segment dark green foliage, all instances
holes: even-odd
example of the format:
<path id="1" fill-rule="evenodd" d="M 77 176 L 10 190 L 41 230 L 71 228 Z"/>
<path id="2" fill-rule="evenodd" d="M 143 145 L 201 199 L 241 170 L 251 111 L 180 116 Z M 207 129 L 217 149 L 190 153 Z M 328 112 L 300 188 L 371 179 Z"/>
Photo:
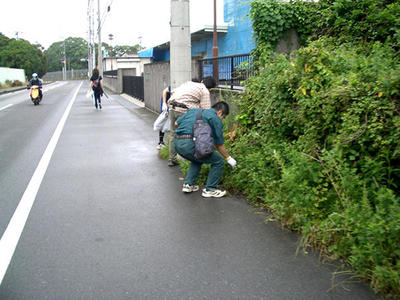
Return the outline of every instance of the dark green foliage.
<path id="1" fill-rule="evenodd" d="M 309 39 L 316 39 L 323 35 L 328 35 L 336 37 L 340 41 L 347 42 L 355 40 L 389 42 L 398 49 L 400 48 L 400 2 L 397 0 L 321 0 L 317 2 L 307 2 L 300 0 L 292 0 L 288 2 L 277 0 L 256 0 L 251 3 L 251 8 L 250 15 L 253 22 L 253 29 L 255 33 L 255 38 L 258 46 L 256 51 L 260 50 L 259 46 L 268 47 L 274 49 L 279 40 L 284 37 L 284 33 L 291 28 L 295 29 L 299 35 L 301 44 L 305 46 Z"/>
<path id="2" fill-rule="evenodd" d="M 229 145 L 230 151 L 239 163 L 236 170 L 226 169 L 224 182 L 228 187 L 244 192 L 251 200 L 270 209 L 276 218 L 292 228 L 302 232 L 304 245 L 320 248 L 325 254 L 338 258 L 345 258 L 357 273 L 370 280 L 373 289 L 396 297 L 400 295 L 400 131 L 400 63 L 399 59 L 400 5 L 398 1 L 346 0 L 322 0 L 317 3 L 294 1 L 287 3 L 274 0 L 252 1 L 252 16 L 258 46 L 254 52 L 258 76 L 248 79 L 245 93 L 239 98 L 240 112 L 236 118 L 240 124 L 236 133 L 237 137 Z M 274 55 L 271 51 L 287 30 L 294 28 L 300 35 L 302 44 L 306 46 L 290 57 Z"/>
<path id="3" fill-rule="evenodd" d="M 327 34 L 349 41 L 359 40 L 370 41 L 379 41 L 384 42 L 388 40 L 398 47 L 400 46 L 400 2 L 396 0 L 338 0 L 334 1 L 328 0 L 324 0 L 319 2 L 320 12 L 320 22 L 316 23 L 319 30 L 323 29 Z"/>
<path id="4" fill-rule="evenodd" d="M 1 33 L 0 34 L 0 51 L 6 46 L 7 46 L 10 40 L 10 39 L 6 37 L 6 36 Z"/>
<path id="5" fill-rule="evenodd" d="M 329 256 L 346 258 L 356 272 L 369 279 L 375 290 L 400 295 L 400 188 L 400 62 L 390 44 L 372 43 L 346 43 L 337 45 L 334 39 L 326 38 L 311 43 L 308 47 L 301 48 L 292 58 L 271 55 L 261 58 L 265 63 L 258 76 L 250 78 L 246 85 L 246 91 L 239 99 L 240 112 L 236 117 L 240 124 L 235 140 L 229 144 L 229 150 L 239 163 L 234 171 L 226 168 L 224 182 L 228 187 L 243 192 L 253 201 L 270 209 L 276 218 L 292 228 L 303 232 L 303 244 L 320 248 Z"/>
<path id="6" fill-rule="evenodd" d="M 65 45 L 65 54 L 67 66 L 67 69 L 83 69 L 87 68 L 87 63 L 86 59 L 88 54 L 88 48 L 87 43 L 84 39 L 80 38 L 72 37 L 68 37 L 65 41 L 61 41 L 53 43 L 45 52 L 47 58 L 48 66 L 48 71 L 60 71 L 62 68 L 62 62 L 64 58 L 64 43 Z M 102 44 L 104 48 L 107 52 L 108 56 L 117 57 L 123 56 L 125 54 L 137 53 L 140 49 L 140 45 L 130 46 L 125 45 L 121 46 L 117 45 L 113 48 L 108 44 L 103 42 Z M 98 48 L 97 43 L 95 46 L 96 58 L 98 57 L 97 54 Z"/>
<path id="7" fill-rule="evenodd" d="M 0 66 L 24 69 L 27 77 L 29 77 L 33 72 L 38 73 L 41 77 L 46 71 L 46 59 L 43 53 L 40 48 L 40 45 L 32 45 L 27 41 L 22 39 L 18 40 L 12 39 L 8 39 L 2 35 L 0 35 Z"/>
<path id="8" fill-rule="evenodd" d="M 244 193 L 254 202 L 269 209 L 278 220 L 292 228 L 302 232 L 302 245 L 317 247 L 328 256 L 345 259 L 356 273 L 369 280 L 375 290 L 394 297 L 400 297 L 400 79 L 400 1 L 368 0 L 322 0 L 315 2 L 292 1 L 288 3 L 275 0 L 256 0 L 250 5 L 257 45 L 253 55 L 258 74 L 247 81 L 246 91 L 238 100 L 240 111 L 236 118 L 239 123 L 235 138 L 228 145 L 229 151 L 238 161 L 238 167 L 233 171 L 226 168 L 224 180 L 226 186 Z M 289 56 L 277 55 L 271 51 L 287 30 L 293 28 L 298 32 L 303 48 Z"/>
<path id="9" fill-rule="evenodd" d="M 88 51 L 87 48 L 87 42 L 81 38 L 77 38 L 69 37 L 64 41 L 56 42 L 51 45 L 45 52 L 47 59 L 49 72 L 56 71 L 60 71 L 62 68 L 62 62 L 64 58 L 64 42 L 65 44 L 65 52 L 67 67 L 67 69 L 83 69 L 87 68 L 87 63 L 86 59 Z"/>
<path id="10" fill-rule="evenodd" d="M 134 46 L 122 45 L 118 45 L 112 48 L 112 55 L 116 57 L 121 57 L 126 54 L 127 55 L 137 55 L 137 52 L 141 50 L 140 44 L 139 46 L 138 44 Z"/>

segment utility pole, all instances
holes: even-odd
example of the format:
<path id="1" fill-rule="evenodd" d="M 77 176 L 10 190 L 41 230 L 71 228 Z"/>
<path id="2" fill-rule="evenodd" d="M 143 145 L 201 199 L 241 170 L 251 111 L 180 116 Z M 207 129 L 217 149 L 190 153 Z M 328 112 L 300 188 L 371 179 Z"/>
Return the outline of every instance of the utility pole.
<path id="1" fill-rule="evenodd" d="M 103 74 L 102 61 L 102 52 L 101 31 L 101 25 L 100 6 L 100 0 L 98 0 L 98 68 L 100 76 L 104 75 Z"/>
<path id="2" fill-rule="evenodd" d="M 114 34 L 109 34 L 110 45 L 111 49 L 111 56 L 110 54 L 111 60 L 111 72 L 113 69 L 113 52 L 112 41 L 114 36 L 112 35 Z"/>
<path id="3" fill-rule="evenodd" d="M 88 60 L 87 58 L 88 64 L 88 76 L 90 77 L 95 66 L 94 35 L 94 9 L 93 0 L 88 0 L 88 12 L 87 10 L 88 18 Z"/>
<path id="4" fill-rule="evenodd" d="M 67 76 L 66 71 L 66 54 L 65 39 L 64 40 L 63 47 L 64 45 L 63 54 L 63 80 L 66 80 L 67 79 L 66 76 L 67 78 L 66 74 Z"/>
<path id="5" fill-rule="evenodd" d="M 171 0 L 171 19 L 170 23 L 171 29 L 170 56 L 170 75 L 171 87 L 174 88 L 187 81 L 191 80 L 191 43 L 190 28 L 189 5 L 189 0 Z"/>
<path id="6" fill-rule="evenodd" d="M 213 76 L 214 78 L 217 82 L 218 84 L 219 78 L 219 63 L 217 59 L 219 50 L 218 48 L 217 39 L 217 31 L 216 4 L 216 0 L 214 0 L 214 17 L 213 36 L 213 42 L 212 55 L 214 59 L 213 62 Z"/>

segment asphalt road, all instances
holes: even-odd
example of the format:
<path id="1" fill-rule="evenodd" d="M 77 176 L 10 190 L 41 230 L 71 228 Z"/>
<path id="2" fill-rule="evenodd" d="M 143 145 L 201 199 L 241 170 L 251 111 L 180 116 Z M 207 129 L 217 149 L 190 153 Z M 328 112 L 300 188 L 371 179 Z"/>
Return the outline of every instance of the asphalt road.
<path id="1" fill-rule="evenodd" d="M 158 134 L 151 129 L 156 115 L 125 100 L 116 94 L 110 100 L 103 98 L 103 110 L 96 110 L 91 100 L 84 97 L 89 83 L 76 81 L 51 84 L 44 89 L 44 98 L 40 106 L 32 106 L 26 90 L 0 96 L 0 248 L 0 275 L 2 264 L 5 273 L 0 288 L 0 299 L 270 299 L 379 299 L 365 284 L 349 277 L 332 276 L 338 268 L 331 264 L 324 263 L 314 254 L 296 253 L 299 236 L 281 229 L 278 224 L 264 222 L 265 214 L 252 208 L 241 198 L 204 199 L 199 192 L 188 195 L 181 193 L 180 169 L 168 167 L 165 161 L 158 158 L 156 147 Z M 32 199 L 32 209 L 25 209 L 26 221 L 14 222 L 25 199 Z M 65 122 L 55 143 L 52 137 L 64 115 Z M 5 235 L 17 240 L 15 252 Z M 21 235 L 14 229 L 13 225 L 24 228 Z M 12 255 L 9 260 L 3 254 L 11 250 Z M 40 169 L 44 179 L 37 180 L 38 173 Z M 35 184 L 38 190 L 33 192 Z"/>

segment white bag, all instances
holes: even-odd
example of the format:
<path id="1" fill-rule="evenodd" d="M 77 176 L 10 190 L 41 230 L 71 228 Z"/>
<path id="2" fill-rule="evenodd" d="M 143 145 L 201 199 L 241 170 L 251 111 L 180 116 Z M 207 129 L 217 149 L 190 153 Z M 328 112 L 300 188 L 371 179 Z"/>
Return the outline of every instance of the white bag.
<path id="1" fill-rule="evenodd" d="M 169 123 L 168 120 L 168 113 L 167 111 L 163 111 L 158 117 L 155 121 L 153 125 L 153 129 L 154 131 L 158 131 L 162 130 L 162 129 L 166 122 Z"/>
<path id="2" fill-rule="evenodd" d="M 92 91 L 90 90 L 88 90 L 86 94 L 86 98 L 88 99 L 92 98 Z"/>
<path id="3" fill-rule="evenodd" d="M 169 132 L 171 127 L 170 125 L 171 123 L 169 118 L 167 118 L 167 119 L 163 126 L 161 130 L 163 133 L 168 132 Z"/>

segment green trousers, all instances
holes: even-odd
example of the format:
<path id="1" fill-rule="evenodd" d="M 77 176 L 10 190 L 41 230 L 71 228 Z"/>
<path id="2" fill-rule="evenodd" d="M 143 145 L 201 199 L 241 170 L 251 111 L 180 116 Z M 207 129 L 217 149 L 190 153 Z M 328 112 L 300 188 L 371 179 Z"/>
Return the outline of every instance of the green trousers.
<path id="1" fill-rule="evenodd" d="M 206 190 L 211 190 L 216 189 L 221 179 L 224 167 L 224 160 L 220 154 L 215 151 L 213 153 L 211 156 L 205 159 L 199 160 L 194 157 L 194 141 L 191 139 L 174 139 L 174 144 L 176 152 L 183 157 L 191 162 L 187 175 L 184 181 L 184 184 L 194 185 L 196 181 L 201 170 L 202 164 L 212 164 L 207 178 L 206 186 Z"/>
<path id="2" fill-rule="evenodd" d="M 176 111 L 172 109 L 170 109 L 169 112 L 169 120 L 168 120 L 170 123 L 169 142 L 169 159 L 175 159 L 176 153 L 176 151 L 174 145 L 174 139 L 175 123 L 178 118 L 184 114 L 184 113 Z"/>

